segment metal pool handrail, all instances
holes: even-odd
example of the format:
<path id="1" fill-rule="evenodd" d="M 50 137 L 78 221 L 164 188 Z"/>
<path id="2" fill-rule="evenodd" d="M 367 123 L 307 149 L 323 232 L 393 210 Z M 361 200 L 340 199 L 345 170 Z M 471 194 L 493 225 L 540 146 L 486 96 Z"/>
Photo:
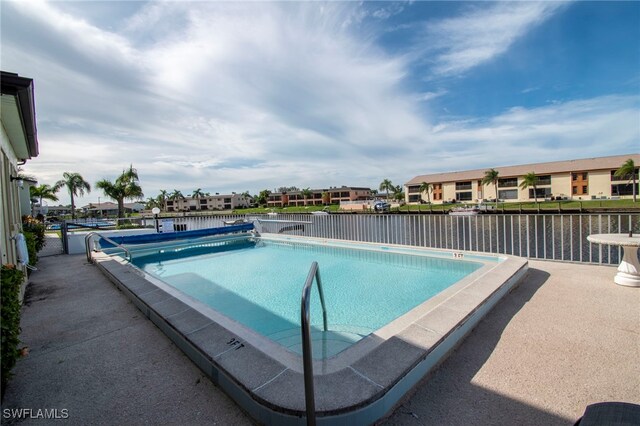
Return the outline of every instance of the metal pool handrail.
<path id="1" fill-rule="evenodd" d="M 316 424 L 315 413 L 314 385 L 313 380 L 312 347 L 311 340 L 310 323 L 309 300 L 314 278 L 317 282 L 323 314 L 323 321 L 324 331 L 327 331 L 327 317 L 325 304 L 318 264 L 315 260 L 312 264 L 302 292 L 301 307 L 301 328 L 302 338 L 303 360 L 304 378 L 307 425 L 313 426 Z"/>
<path id="2" fill-rule="evenodd" d="M 85 237 L 85 247 L 87 259 L 90 263 L 92 263 L 90 243 L 91 238 L 95 235 L 97 235 L 119 248 L 121 248 L 125 253 L 125 259 L 130 262 L 132 258 L 131 253 L 126 247 L 99 233 L 95 232 L 89 232 Z"/>

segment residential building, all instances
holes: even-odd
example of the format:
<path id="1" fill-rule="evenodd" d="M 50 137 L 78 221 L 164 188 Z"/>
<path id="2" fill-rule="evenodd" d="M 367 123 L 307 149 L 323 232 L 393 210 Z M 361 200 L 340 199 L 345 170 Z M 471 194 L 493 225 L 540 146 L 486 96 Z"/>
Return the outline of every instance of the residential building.
<path id="1" fill-rule="evenodd" d="M 33 84 L 33 80 L 15 74 L 2 71 L 0 75 L 1 96 L 0 119 L 1 124 L 0 165 L 0 256 L 3 264 L 17 264 L 18 261 L 14 237 L 22 231 L 22 225 L 20 199 L 22 188 L 26 187 L 23 180 L 18 177 L 18 167 L 30 159 L 37 156 L 39 149 L 37 137 Z"/>
<path id="2" fill-rule="evenodd" d="M 311 193 L 306 200 L 302 191 L 295 191 L 271 193 L 268 198 L 267 203 L 269 207 L 303 206 L 310 205 L 319 205 L 338 204 L 344 201 L 353 201 L 370 199 L 372 195 L 370 188 L 340 186 L 342 187 L 332 187 L 321 189 L 314 189 L 310 190 Z"/>
<path id="3" fill-rule="evenodd" d="M 640 154 L 629 154 L 612 156 L 501 167 L 494 167 L 499 174 L 499 179 L 497 185 L 498 199 L 507 202 L 527 202 L 537 200 L 563 199 L 582 200 L 628 198 L 632 197 L 633 187 L 628 178 L 619 178 L 614 176 L 616 170 L 630 158 L 640 167 Z M 493 184 L 483 185 L 482 180 L 488 168 L 474 170 L 433 174 L 416 176 L 404 185 L 406 202 L 411 203 L 430 201 L 435 204 L 450 202 L 477 202 L 483 200 L 494 200 L 496 189 Z M 533 171 L 537 175 L 536 195 L 533 188 L 521 188 L 523 176 Z M 426 192 L 421 193 L 419 189 L 423 182 L 433 185 L 428 198 Z M 636 194 L 638 194 L 638 168 L 636 168 Z"/>
<path id="4" fill-rule="evenodd" d="M 42 205 L 44 206 L 36 205 L 34 209 L 35 215 L 41 214 L 48 217 L 60 217 L 72 214 L 71 206 L 61 206 L 63 205 L 54 206 Z"/>
<path id="5" fill-rule="evenodd" d="M 117 203 L 109 202 L 103 202 L 101 203 L 92 203 L 85 206 L 81 207 L 81 209 L 84 213 L 94 217 L 109 216 L 118 216 L 118 207 Z M 124 203 L 124 207 L 125 213 L 140 212 L 144 210 L 145 204 L 138 202 L 131 203 Z"/>
<path id="6" fill-rule="evenodd" d="M 165 201 L 165 211 L 170 212 L 200 211 L 205 210 L 213 211 L 214 210 L 229 210 L 239 208 L 248 208 L 251 202 L 251 198 L 238 193 L 227 194 L 221 195 L 216 193 L 215 195 L 210 195 L 197 198 L 189 197 L 181 198 Z"/>

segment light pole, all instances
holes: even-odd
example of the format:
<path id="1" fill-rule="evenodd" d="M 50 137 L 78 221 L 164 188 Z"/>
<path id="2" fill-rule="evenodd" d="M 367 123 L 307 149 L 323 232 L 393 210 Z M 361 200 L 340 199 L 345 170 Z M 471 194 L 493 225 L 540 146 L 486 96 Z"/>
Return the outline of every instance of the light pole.
<path id="1" fill-rule="evenodd" d="M 158 233 L 159 232 L 159 228 L 158 215 L 160 213 L 160 209 L 158 207 L 154 207 L 152 210 L 152 212 L 154 215 L 156 232 Z"/>

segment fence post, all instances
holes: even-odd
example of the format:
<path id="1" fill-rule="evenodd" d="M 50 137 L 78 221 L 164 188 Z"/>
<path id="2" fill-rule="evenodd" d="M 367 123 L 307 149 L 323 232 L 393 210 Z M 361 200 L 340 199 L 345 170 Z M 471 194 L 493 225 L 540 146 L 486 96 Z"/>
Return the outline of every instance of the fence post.
<path id="1" fill-rule="evenodd" d="M 67 222 L 65 219 L 61 224 L 60 231 L 61 229 L 61 237 L 63 249 L 64 254 L 69 254 L 67 233 L 68 234 Z"/>

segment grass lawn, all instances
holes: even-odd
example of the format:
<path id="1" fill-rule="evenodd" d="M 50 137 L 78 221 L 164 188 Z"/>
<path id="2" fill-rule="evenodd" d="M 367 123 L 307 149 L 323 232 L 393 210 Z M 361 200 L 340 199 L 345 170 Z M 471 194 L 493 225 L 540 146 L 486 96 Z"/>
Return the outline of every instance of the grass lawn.
<path id="1" fill-rule="evenodd" d="M 514 212 L 538 210 L 538 206 L 541 211 L 576 210 L 620 209 L 638 209 L 640 212 L 640 201 L 635 203 L 630 199 L 622 200 L 598 200 L 576 201 L 571 200 L 539 202 L 537 206 L 535 202 L 519 203 L 498 203 L 498 211 Z M 399 208 L 400 211 L 429 211 L 429 205 L 406 205 Z M 465 204 L 461 203 L 455 204 L 432 205 L 432 211 L 448 210 Z M 487 203 L 488 205 L 495 206 L 495 203 Z"/>
<path id="2" fill-rule="evenodd" d="M 319 205 L 311 206 L 313 205 L 306 206 L 275 208 L 265 208 L 261 207 L 257 208 L 234 209 L 232 213 L 235 214 L 265 214 L 270 212 L 281 213 L 310 213 L 316 211 L 321 211 L 325 209 L 331 212 L 335 212 L 339 211 L 339 205 L 336 204 L 327 206 Z"/>

